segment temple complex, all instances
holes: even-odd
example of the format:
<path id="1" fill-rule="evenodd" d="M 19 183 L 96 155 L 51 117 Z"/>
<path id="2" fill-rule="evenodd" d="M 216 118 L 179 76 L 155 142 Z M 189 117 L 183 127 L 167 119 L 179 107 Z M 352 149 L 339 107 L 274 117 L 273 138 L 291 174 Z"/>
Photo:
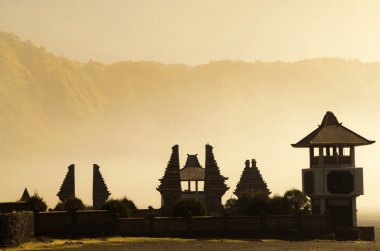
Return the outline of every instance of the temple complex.
<path id="1" fill-rule="evenodd" d="M 180 169 L 178 144 L 172 147 L 172 154 L 163 177 L 160 181 L 161 183 L 157 189 L 161 194 L 161 214 L 167 216 L 171 215 L 174 206 L 180 199 L 190 199 L 198 201 L 205 206 L 209 215 L 219 212 L 222 210 L 221 196 L 229 189 L 225 183 L 226 178 L 221 175 L 219 168 L 215 160 L 212 150 L 212 146 L 206 144 L 206 152 L 205 169 L 200 164 L 197 155 L 188 155 L 184 167 Z"/>
<path id="2" fill-rule="evenodd" d="M 68 171 L 66 175 L 59 191 L 57 194 L 57 195 L 62 202 L 64 202 L 68 199 L 74 197 L 75 197 L 75 179 L 74 170 L 75 166 L 76 165 L 72 164 L 68 167 Z"/>
<path id="3" fill-rule="evenodd" d="M 263 193 L 267 195 L 271 193 L 267 186 L 267 185 L 262 176 L 257 166 L 257 163 L 255 159 L 252 159 L 252 166 L 250 166 L 250 161 L 246 159 L 245 166 L 245 167 L 242 173 L 240 180 L 237 185 L 235 190 L 234 193 L 238 198 L 240 198 L 245 194 L 247 194 L 251 196 L 256 193 Z"/>
<path id="4" fill-rule="evenodd" d="M 355 157 L 355 147 L 374 143 L 375 141 L 368 140 L 345 127 L 340 123 L 332 112 L 327 112 L 318 128 L 313 131 L 297 143 L 291 146 L 298 148 L 309 148 L 309 168 L 302 170 L 303 184 L 303 192 L 311 198 L 311 207 L 313 215 L 329 215 L 333 227 L 349 227 L 357 225 L 357 218 L 356 197 L 364 194 L 363 189 L 363 168 L 356 168 Z"/>
<path id="5" fill-rule="evenodd" d="M 28 191 L 27 188 L 25 188 L 23 193 L 19 201 L 26 202 L 28 202 L 30 200 L 30 196 Z"/>
<path id="6" fill-rule="evenodd" d="M 106 185 L 104 180 L 99 169 L 101 168 L 96 164 L 94 164 L 93 167 L 93 209 L 101 209 L 104 203 L 108 198 L 111 194 L 108 190 L 107 185 Z"/>

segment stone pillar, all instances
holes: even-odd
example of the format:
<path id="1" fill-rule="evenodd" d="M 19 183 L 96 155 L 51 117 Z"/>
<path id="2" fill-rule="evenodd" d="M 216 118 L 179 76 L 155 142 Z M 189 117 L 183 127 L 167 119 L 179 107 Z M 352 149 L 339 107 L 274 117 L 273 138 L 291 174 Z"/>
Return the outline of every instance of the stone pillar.
<path id="1" fill-rule="evenodd" d="M 355 161 L 355 150 L 354 146 L 351 146 L 350 149 L 351 165 L 351 167 L 355 167 L 356 166 Z"/>
<path id="2" fill-rule="evenodd" d="M 323 167 L 324 165 L 324 160 L 323 147 L 319 147 L 319 156 L 318 167 Z"/>

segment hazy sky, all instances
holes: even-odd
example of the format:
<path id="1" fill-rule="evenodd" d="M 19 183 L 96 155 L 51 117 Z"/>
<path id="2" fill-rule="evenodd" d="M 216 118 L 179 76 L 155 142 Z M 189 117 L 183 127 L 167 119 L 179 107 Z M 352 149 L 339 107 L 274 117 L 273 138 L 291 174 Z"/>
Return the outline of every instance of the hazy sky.
<path id="1" fill-rule="evenodd" d="M 206 63 L 212 60 L 229 59 L 253 61 L 258 60 L 270 61 L 277 60 L 291 61 L 317 57 L 332 57 L 357 58 L 363 61 L 380 60 L 380 51 L 378 47 L 380 43 L 380 0 L 334 0 L 282 0 L 248 1 L 204 0 L 199 1 L 167 0 L 112 0 L 48 0 L 34 1 L 0 0 L 0 30 L 13 33 L 24 39 L 30 39 L 33 43 L 44 47 L 49 51 L 73 59 L 84 61 L 91 59 L 109 63 L 120 60 L 153 60 L 168 63 L 178 63 L 197 64 Z"/>
<path id="2" fill-rule="evenodd" d="M 204 0 L 134 0 L 46 0 L 36 1 L 0 0 L 0 31 L 10 32 L 25 40 L 30 39 L 36 46 L 42 46 L 49 52 L 72 59 L 86 62 L 91 59 L 107 63 L 124 60 L 150 60 L 168 63 L 202 64 L 210 61 L 227 59 L 251 61 L 259 60 L 268 61 L 295 61 L 307 58 L 324 57 L 356 58 L 362 61 L 380 61 L 380 0 L 278 0 L 248 1 Z M 359 108 L 355 111 L 340 107 L 332 100 L 330 104 L 312 105 L 319 109 L 318 113 L 291 120 L 283 130 L 288 132 L 293 130 L 293 134 L 279 143 L 280 154 L 298 162 L 283 168 L 264 172 L 264 178 L 277 175 L 282 178 L 291 173 L 297 175 L 298 187 L 301 183 L 301 168 L 307 167 L 307 151 L 294 150 L 290 146 L 317 126 L 325 112 L 329 109 L 337 112 L 338 118 L 355 131 L 372 140 L 378 140 L 380 122 L 372 110 Z M 236 141 L 244 151 L 240 159 L 233 159 L 241 165 L 237 171 L 231 160 L 223 160 L 230 150 L 227 140 L 209 137 L 216 150 L 216 157 L 223 168 L 223 174 L 237 180 L 240 176 L 244 160 L 254 153 L 257 157 L 261 168 L 277 167 L 279 161 L 267 152 L 272 146 L 262 147 L 251 143 L 252 139 L 243 133 L 253 131 L 249 122 L 244 127 L 240 125 L 230 129 L 240 137 L 241 142 Z M 370 182 L 366 182 L 366 196 L 360 198 L 366 206 L 379 208 L 377 189 L 378 166 L 380 159 L 372 157 L 378 155 L 378 149 L 376 145 L 358 150 L 358 163 L 370 167 L 364 171 Z M 104 174 L 114 195 L 129 185 L 131 190 L 137 190 L 144 177 L 134 177 L 122 183 L 111 183 L 111 174 L 104 169 Z M 181 132 L 176 132 L 174 142 L 179 143 L 181 147 L 181 159 L 187 153 L 203 153 L 204 142 L 190 143 L 181 139 L 188 139 L 188 134 L 182 138 L 178 136 Z M 147 168 L 159 163 L 158 174 L 148 177 L 156 181 L 163 174 L 166 163 L 170 155 L 170 144 L 162 150 L 163 154 L 146 164 Z M 61 165 L 60 174 L 45 180 L 55 192 L 66 172 L 66 166 Z M 126 168 L 116 159 L 107 164 L 117 167 L 119 177 L 129 177 Z M 279 192 L 282 188 L 277 180 L 269 185 L 274 192 Z M 273 129 L 267 126 L 275 124 L 262 118 L 262 131 Z M 157 208 L 159 201 L 159 194 L 154 190 L 155 184 L 151 184 L 146 189 L 153 190 Z M 78 175 L 79 185 L 90 187 L 82 179 L 86 175 Z M 126 166 L 145 159 L 135 156 Z M 358 99 L 345 101 L 350 104 L 356 101 L 362 104 L 369 101 Z M 282 114 L 275 110 L 284 121 L 290 119 L 287 114 Z M 364 117 L 377 121 L 372 123 L 362 123 Z M 227 139 L 232 140 L 235 135 L 227 131 Z M 293 128 L 295 123 L 309 123 L 299 124 L 302 128 Z M 26 174 L 33 175 L 33 170 L 25 170 Z M 40 167 L 50 170 L 47 164 Z M 16 192 L 21 195 L 23 188 Z M 141 171 L 140 176 L 148 176 Z M 90 190 L 85 194 L 90 198 Z M 203 131 L 209 129 L 199 126 Z M 207 119 L 208 114 L 201 114 Z M 203 132 L 207 137 L 210 132 Z M 88 170 L 92 168 L 87 162 Z M 14 182 L 10 176 L 9 182 Z M 230 190 L 235 188 L 235 182 Z M 277 131 L 282 135 L 284 131 Z M 228 121 L 232 124 L 236 121 Z"/>

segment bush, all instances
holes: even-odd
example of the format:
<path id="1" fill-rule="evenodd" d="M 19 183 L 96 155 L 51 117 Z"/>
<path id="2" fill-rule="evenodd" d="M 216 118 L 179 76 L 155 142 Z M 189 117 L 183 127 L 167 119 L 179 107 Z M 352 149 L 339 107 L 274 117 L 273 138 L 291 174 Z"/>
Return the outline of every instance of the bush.
<path id="1" fill-rule="evenodd" d="M 227 200 L 224 206 L 226 209 L 230 209 L 236 207 L 237 203 L 237 199 L 233 198 L 231 198 Z"/>
<path id="2" fill-rule="evenodd" d="M 308 198 L 299 190 L 293 188 L 293 189 L 286 191 L 284 195 L 284 199 L 291 214 L 306 214 L 310 212 L 310 202 Z"/>
<path id="3" fill-rule="evenodd" d="M 308 198 L 300 191 L 296 189 L 292 189 L 285 192 L 284 196 L 276 195 L 271 198 L 263 193 L 256 193 L 252 195 L 246 193 L 237 200 L 236 205 L 239 214 L 244 215 L 258 215 L 262 214 L 279 215 L 302 214 L 306 214 L 310 212 L 310 203 Z"/>
<path id="4" fill-rule="evenodd" d="M 34 193 L 32 197 L 31 195 L 29 202 L 28 202 L 32 211 L 46 211 L 47 209 L 47 205 L 46 203 L 41 196 L 38 195 L 38 193 Z"/>
<path id="5" fill-rule="evenodd" d="M 34 234 L 34 217 L 32 212 L 24 211 L 22 212 L 4 213 L 0 213 L 0 246 L 16 246 L 22 243 L 29 241 L 33 238 Z"/>
<path id="6" fill-rule="evenodd" d="M 289 215 L 291 212 L 289 208 L 289 204 L 282 196 L 275 194 L 269 201 L 269 205 L 268 214 L 277 215 Z"/>
<path id="7" fill-rule="evenodd" d="M 176 217 L 183 217 L 189 215 L 189 214 L 193 216 L 201 216 L 205 215 L 205 209 L 203 205 L 199 202 L 194 200 L 183 200 L 176 203 L 173 209 L 172 215 Z"/>
<path id="8" fill-rule="evenodd" d="M 64 204 L 62 202 L 58 202 L 56 206 L 54 207 L 53 211 L 64 211 Z"/>
<path id="9" fill-rule="evenodd" d="M 133 214 L 137 209 L 133 201 L 130 200 L 125 197 L 121 199 L 113 199 L 107 200 L 103 206 L 102 205 L 102 209 L 107 210 L 113 211 L 117 213 L 118 213 L 119 217 L 125 218 L 126 217 L 131 217 Z"/>
<path id="10" fill-rule="evenodd" d="M 245 209 L 245 214 L 248 215 L 255 215 L 268 214 L 270 210 L 269 209 L 269 198 L 267 194 L 259 192 L 260 193 L 256 193 L 249 199 L 247 207 Z"/>
<path id="11" fill-rule="evenodd" d="M 85 208 L 85 207 L 81 199 L 74 197 L 72 198 L 67 199 L 63 205 L 63 207 L 65 211 L 74 212 L 80 210 L 84 210 Z"/>

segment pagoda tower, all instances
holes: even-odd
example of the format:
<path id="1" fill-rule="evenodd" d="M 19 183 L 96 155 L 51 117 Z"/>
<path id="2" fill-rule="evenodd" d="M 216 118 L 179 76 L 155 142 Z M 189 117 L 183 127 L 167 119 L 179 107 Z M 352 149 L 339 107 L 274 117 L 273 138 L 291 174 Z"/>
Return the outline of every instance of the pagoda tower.
<path id="1" fill-rule="evenodd" d="M 246 159 L 245 166 L 245 167 L 243 171 L 239 182 L 238 183 L 234 192 L 235 195 L 239 198 L 243 196 L 243 194 L 247 194 L 252 195 L 255 193 L 260 192 L 265 194 L 268 195 L 271 193 L 268 188 L 266 183 L 263 179 L 261 174 L 257 166 L 257 163 L 255 159 L 252 159 L 252 166 L 250 166 L 250 161 Z"/>
<path id="2" fill-rule="evenodd" d="M 291 145 L 296 148 L 309 148 L 309 168 L 302 170 L 302 174 L 303 192 L 311 198 L 311 207 L 313 215 L 330 215 L 331 223 L 333 227 L 348 227 L 357 225 L 356 204 L 356 197 L 364 194 L 363 191 L 363 169 L 356 167 L 355 160 L 355 147 L 374 143 L 375 141 L 368 140 L 345 127 L 340 123 L 332 112 L 327 112 L 318 128 L 313 131 L 297 143 Z"/>
<path id="3" fill-rule="evenodd" d="M 75 179 L 74 170 L 75 166 L 76 165 L 72 164 L 68 167 L 68 171 L 66 175 L 59 191 L 57 194 L 57 195 L 62 202 L 64 202 L 68 199 L 74 197 L 75 197 Z"/>
<path id="4" fill-rule="evenodd" d="M 205 167 L 205 177 L 204 190 L 208 216 L 222 211 L 223 207 L 222 204 L 221 199 L 224 194 L 229 188 L 224 181 L 228 179 L 220 174 L 220 171 L 214 156 L 213 151 L 213 147 L 208 144 L 204 147 L 206 148 Z"/>
<path id="5" fill-rule="evenodd" d="M 103 205 L 108 198 L 111 194 L 108 190 L 107 185 L 106 185 L 104 180 L 99 169 L 101 168 L 96 164 L 93 164 L 93 209 L 101 209 Z"/>
<path id="6" fill-rule="evenodd" d="M 157 189 L 161 194 L 161 214 L 165 216 L 170 216 L 172 212 L 174 206 L 176 202 L 180 199 L 181 191 L 180 167 L 179 156 L 179 149 L 178 145 L 172 146 L 172 153 L 169 161 L 166 168 L 163 178 L 159 179 L 160 180 L 160 184 Z"/>

